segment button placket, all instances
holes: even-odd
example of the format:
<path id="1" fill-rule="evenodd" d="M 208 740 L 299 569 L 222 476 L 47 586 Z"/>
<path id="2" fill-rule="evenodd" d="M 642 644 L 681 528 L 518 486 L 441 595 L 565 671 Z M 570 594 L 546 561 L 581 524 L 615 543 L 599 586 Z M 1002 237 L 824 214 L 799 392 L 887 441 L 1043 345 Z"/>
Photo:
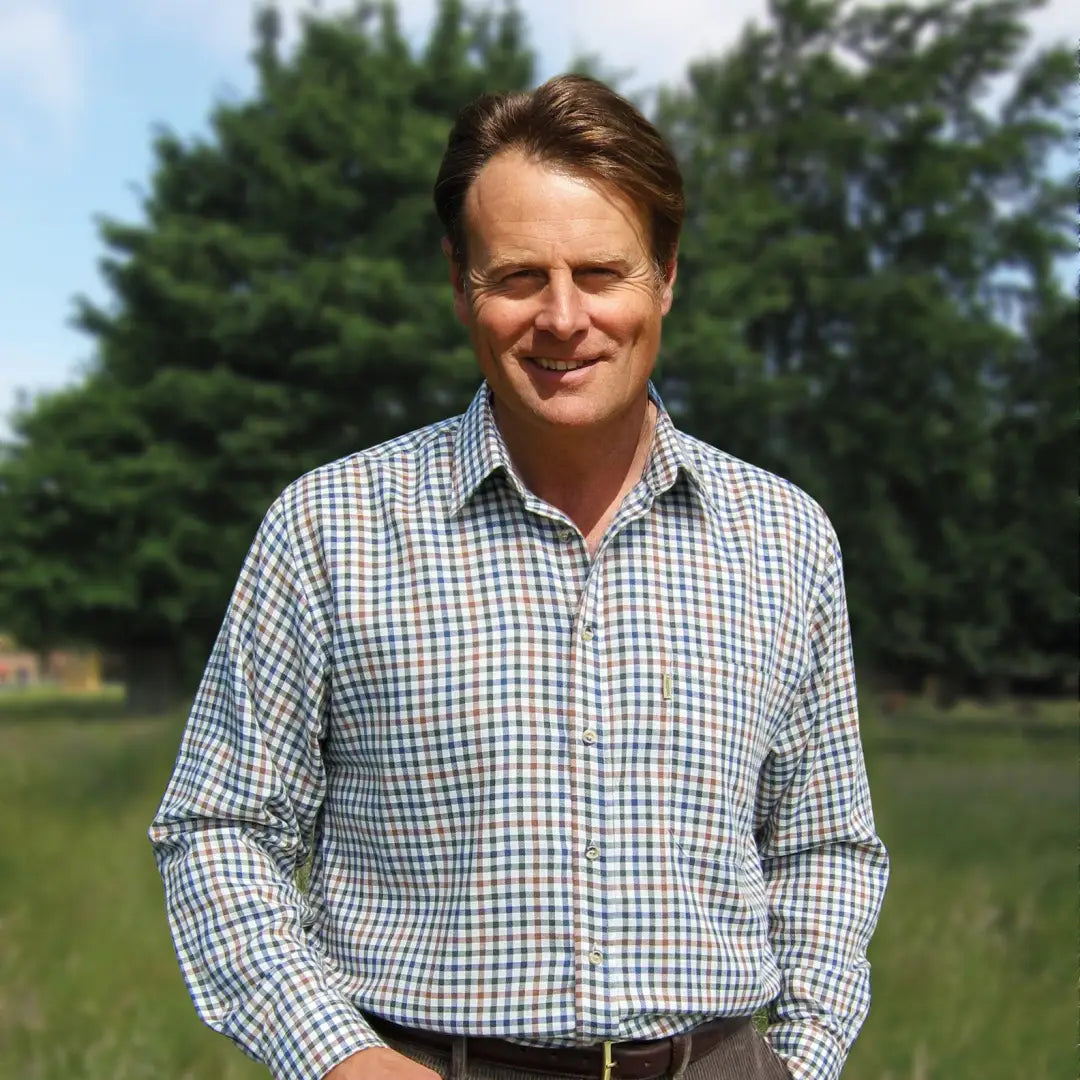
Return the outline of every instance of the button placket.
<path id="1" fill-rule="evenodd" d="M 575 761 L 570 774 L 571 815 L 568 822 L 570 847 L 580 853 L 595 833 L 593 823 L 598 802 L 602 799 L 602 761 L 595 749 L 598 743 L 599 685 L 596 651 L 587 644 L 592 641 L 591 626 L 583 616 L 589 605 L 593 577 L 591 563 L 574 530 L 557 521 L 553 534 L 558 543 L 567 547 L 566 558 L 558 559 L 556 565 L 566 584 L 569 615 L 568 723 L 576 737 L 570 749 Z M 606 1007 L 606 977 L 603 971 L 603 918 L 596 919 L 592 885 L 587 879 L 595 876 L 594 866 L 579 855 L 571 863 L 568 881 L 577 958 L 576 965 L 582 977 L 577 980 L 577 1007 L 584 1017 Z M 591 630 L 585 638 L 582 632 L 587 624 Z"/>
<path id="2" fill-rule="evenodd" d="M 606 796 L 606 745 L 603 740 L 605 708 L 605 639 L 602 630 L 603 557 L 594 557 L 577 604 L 572 651 L 574 678 L 578 685 L 577 708 L 574 718 L 578 742 L 574 752 L 581 766 L 577 773 L 577 812 L 574 819 L 574 850 L 578 851 L 573 877 L 576 892 L 580 974 L 576 1000 L 584 1026 L 581 1034 L 601 1038 L 612 1022 L 611 971 L 607 947 L 608 913 L 603 887 L 605 875 L 600 838 L 604 836 Z"/>

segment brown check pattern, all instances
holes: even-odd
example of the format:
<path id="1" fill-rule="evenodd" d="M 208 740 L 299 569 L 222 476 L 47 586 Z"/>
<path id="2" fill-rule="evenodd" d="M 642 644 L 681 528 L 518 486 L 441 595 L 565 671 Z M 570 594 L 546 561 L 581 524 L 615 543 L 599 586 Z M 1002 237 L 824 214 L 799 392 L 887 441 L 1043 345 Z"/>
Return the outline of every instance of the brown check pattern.
<path id="1" fill-rule="evenodd" d="M 507 457 L 483 387 L 466 414 L 320 468 L 290 485 L 269 511 L 248 555 L 190 716 L 173 775 L 151 830 L 180 963 L 200 1015 L 284 1079 L 316 1078 L 352 1052 L 379 1043 L 359 1009 L 414 1027 L 556 1044 L 652 1038 L 683 1032 L 711 1017 L 770 1009 L 769 1041 L 799 1080 L 835 1079 L 869 1005 L 867 947 L 887 879 L 887 854 L 876 836 L 861 751 L 840 552 L 821 508 L 792 485 L 678 432 L 662 407 L 645 475 L 626 499 L 592 559 L 572 522 L 524 488 Z M 299 889 L 295 873 L 312 852 L 308 888 Z"/>

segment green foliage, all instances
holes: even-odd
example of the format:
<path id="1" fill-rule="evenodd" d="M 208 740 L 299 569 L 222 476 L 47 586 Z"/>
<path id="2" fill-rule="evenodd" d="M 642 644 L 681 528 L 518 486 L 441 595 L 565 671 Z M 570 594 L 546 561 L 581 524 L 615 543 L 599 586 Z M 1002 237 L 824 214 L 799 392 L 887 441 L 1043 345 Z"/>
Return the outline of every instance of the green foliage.
<path id="1" fill-rule="evenodd" d="M 1048 171 L 1052 155 L 1065 149 L 1065 104 L 1074 71 L 1063 47 L 1022 58 L 1028 2 L 946 0 L 858 7 L 832 0 L 773 0 L 769 25 L 748 30 L 728 56 L 691 67 L 688 90 L 665 94 L 659 114 L 685 165 L 690 212 L 680 259 L 679 298 L 666 330 L 662 388 L 687 425 L 708 440 L 793 479 L 817 497 L 835 520 L 846 552 L 851 609 L 861 655 L 901 679 L 946 671 L 958 679 L 1071 671 L 1075 656 L 1075 453 L 1066 444 L 1075 422 L 1075 324 L 1053 275 L 1055 261 L 1069 251 L 1070 193 Z"/>
<path id="2" fill-rule="evenodd" d="M 288 58 L 278 50 L 279 17 L 269 8 L 256 21 L 258 89 L 250 101 L 217 105 L 208 139 L 185 142 L 165 131 L 155 141 L 156 165 L 142 223 L 102 222 L 108 253 L 101 266 L 113 298 L 106 307 L 80 301 L 78 322 L 97 342 L 97 360 L 85 385 L 47 398 L 15 421 L 17 440 L 0 463 L 0 623 L 31 645 L 77 640 L 140 657 L 131 666 L 133 676 L 178 658 L 189 672 L 202 663 L 247 544 L 266 506 L 286 483 L 312 467 L 462 408 L 476 386 L 475 366 L 455 317 L 430 192 L 453 116 L 480 91 L 527 85 L 533 68 L 517 10 L 475 13 L 445 0 L 423 52 L 414 56 L 398 29 L 394 5 L 360 5 L 350 17 L 304 20 L 301 42 Z"/>
<path id="3" fill-rule="evenodd" d="M 1071 194 L 1049 167 L 1063 156 L 1072 59 L 1064 49 L 1024 52 L 1031 0 L 939 0 L 858 6 L 841 0 L 773 0 L 765 27 L 749 27 L 728 55 L 692 66 L 686 89 L 661 93 L 658 117 L 685 165 L 689 213 L 659 376 L 666 402 L 685 426 L 717 445 L 787 476 L 817 496 L 835 521 L 846 553 L 851 610 L 861 659 L 891 679 L 915 684 L 933 672 L 980 688 L 1016 677 L 1054 682 L 1076 670 L 1075 313 L 1054 272 L 1070 243 Z M 528 86 L 533 68 L 520 15 L 512 5 L 497 14 L 442 0 L 427 44 L 414 54 L 400 33 L 393 4 L 363 4 L 345 18 L 306 18 L 296 52 L 281 54 L 277 12 L 259 13 L 253 55 L 259 85 L 251 100 L 215 107 L 209 138 L 187 142 L 163 131 L 142 223 L 102 222 L 109 305 L 79 304 L 79 322 L 97 343 L 97 358 L 84 385 L 46 398 L 16 419 L 16 442 L 0 454 L 0 625 L 33 646 L 79 641 L 128 655 L 130 674 L 151 676 L 172 695 L 201 664 L 255 523 L 282 486 L 307 469 L 462 408 L 476 383 L 475 364 L 454 315 L 429 194 L 452 116 L 481 90 Z M 134 707 L 152 704 L 136 687 Z"/>

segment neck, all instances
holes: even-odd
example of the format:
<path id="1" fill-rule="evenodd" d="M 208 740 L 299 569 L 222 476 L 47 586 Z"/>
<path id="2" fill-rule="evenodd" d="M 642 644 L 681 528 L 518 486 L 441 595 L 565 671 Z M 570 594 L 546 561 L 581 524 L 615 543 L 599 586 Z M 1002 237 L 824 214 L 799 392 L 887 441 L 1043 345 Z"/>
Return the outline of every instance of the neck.
<path id="1" fill-rule="evenodd" d="M 602 432 L 562 430 L 555 432 L 522 431 L 519 425 L 502 423 L 497 401 L 495 405 L 495 417 L 512 460 L 526 486 L 537 496 L 566 514 L 586 538 L 593 551 L 622 501 L 642 476 L 651 446 L 657 411 L 655 406 L 646 396 L 632 412 L 613 423 Z"/>

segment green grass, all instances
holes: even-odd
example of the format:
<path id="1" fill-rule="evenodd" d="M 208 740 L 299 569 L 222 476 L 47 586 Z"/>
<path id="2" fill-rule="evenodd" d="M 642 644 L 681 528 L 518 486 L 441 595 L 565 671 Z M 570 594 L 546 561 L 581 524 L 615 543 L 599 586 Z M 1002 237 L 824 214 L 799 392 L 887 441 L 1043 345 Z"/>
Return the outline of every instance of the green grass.
<path id="1" fill-rule="evenodd" d="M 915 742 L 896 741 L 894 728 L 867 724 L 868 754 L 879 827 L 893 855 L 893 880 L 873 949 L 875 1005 L 845 1073 L 845 1080 L 1060 1080 L 1076 1076 L 1076 828 L 1078 816 L 1075 741 L 1031 744 L 1015 733 L 981 738 L 921 735 Z M 197 1022 L 176 967 L 164 920 L 160 886 L 144 833 L 167 779 L 178 738 L 180 718 L 161 721 L 102 720 L 80 713 L 77 720 L 5 717 L 0 725 L 0 1080 L 247 1080 L 267 1074 Z"/>
<path id="2" fill-rule="evenodd" d="M 0 1076 L 5 1080 L 41 1080 L 65 1077 L 81 1080 L 240 1080 L 267 1075 L 221 1038 L 201 1027 L 186 996 L 164 922 L 161 888 L 145 833 L 170 770 L 179 731 L 178 722 L 83 721 L 9 722 L 0 725 Z"/>
<path id="3" fill-rule="evenodd" d="M 852 1080 L 1066 1080 L 1076 1077 L 1076 835 L 1078 807 L 1075 751 L 1037 752 L 1018 739 L 1014 746 L 970 747 L 967 756 L 875 755 L 869 761 L 878 828 L 890 849 L 894 870 L 873 947 L 873 1003 L 871 1013 L 844 1075 Z"/>
<path id="4" fill-rule="evenodd" d="M 74 692 L 47 685 L 0 690 L 0 722 L 35 720 L 109 719 L 116 717 L 122 709 L 125 695 L 124 687 L 117 684 L 108 684 L 99 690 L 80 692 Z"/>

